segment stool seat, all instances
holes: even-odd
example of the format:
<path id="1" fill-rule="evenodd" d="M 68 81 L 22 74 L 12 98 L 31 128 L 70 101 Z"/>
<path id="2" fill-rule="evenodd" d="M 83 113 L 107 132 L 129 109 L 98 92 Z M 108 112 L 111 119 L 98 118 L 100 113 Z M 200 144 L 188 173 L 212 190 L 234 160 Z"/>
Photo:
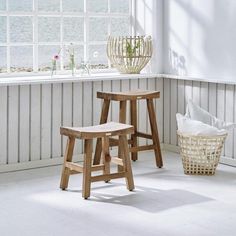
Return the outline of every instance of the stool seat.
<path id="1" fill-rule="evenodd" d="M 83 127 L 61 127 L 60 130 L 61 135 L 70 136 L 81 139 L 101 138 L 103 137 L 110 136 L 117 136 L 125 134 L 133 134 L 134 132 L 134 127 L 130 125 L 113 122 L 108 122 L 110 123 L 107 123 L 95 126 Z"/>
<path id="2" fill-rule="evenodd" d="M 64 191 L 68 186 L 69 179 L 70 175 L 74 174 L 83 173 L 83 178 L 82 195 L 86 200 L 90 195 L 91 187 L 91 183 L 99 181 L 105 181 L 106 183 L 113 179 L 122 178 L 126 178 L 126 185 L 128 190 L 132 191 L 134 188 L 133 176 L 131 166 L 129 155 L 129 151 L 127 135 L 134 133 L 134 127 L 130 125 L 123 124 L 112 122 L 109 123 L 95 126 L 85 127 L 61 127 L 60 131 L 62 135 L 68 136 L 67 143 L 62 171 L 60 187 Z M 84 160 L 83 165 L 76 163 L 72 161 L 73 157 L 73 152 L 76 138 L 84 139 Z M 97 138 L 101 140 L 101 149 L 100 158 L 102 158 L 102 163 L 92 165 L 93 142 L 93 138 Z M 110 136 L 118 136 L 118 156 L 116 157 L 110 155 L 110 149 L 109 142 Z M 113 163 L 117 165 L 119 169 L 115 173 L 110 171 L 110 164 Z M 98 175 L 93 175 L 92 172 L 96 172 L 98 171 L 103 173 Z"/>
<path id="3" fill-rule="evenodd" d="M 97 98 L 109 100 L 119 101 L 134 100 L 145 99 L 149 99 L 160 98 L 160 92 L 156 91 L 140 90 L 134 90 L 136 91 L 118 92 L 97 92 Z"/>
<path id="4" fill-rule="evenodd" d="M 134 133 L 131 134 L 131 138 L 128 140 L 128 144 L 130 144 L 131 159 L 135 162 L 138 158 L 138 152 L 143 151 L 150 150 L 154 150 L 156 162 L 156 166 L 160 168 L 164 165 L 163 164 L 157 124 L 155 108 L 154 101 L 152 101 L 156 98 L 160 98 L 160 91 L 138 90 L 133 91 L 119 92 L 97 92 L 97 98 L 103 99 L 103 103 L 100 120 L 100 124 L 103 124 L 107 122 L 109 113 L 109 108 L 112 101 L 119 102 L 119 123 L 126 123 L 127 119 L 126 111 L 128 101 L 130 105 L 130 123 L 134 128 Z M 138 131 L 138 120 L 137 116 L 138 110 L 138 106 L 141 99 L 146 100 L 147 108 L 149 119 L 151 133 L 145 133 Z M 100 138 L 98 138 L 97 141 L 93 164 L 95 165 L 100 163 L 100 159 L 102 148 L 102 142 Z M 152 140 L 152 144 L 140 145 L 138 143 L 138 138 L 143 138 Z M 109 138 L 110 146 L 117 146 L 118 144 L 117 139 Z"/>

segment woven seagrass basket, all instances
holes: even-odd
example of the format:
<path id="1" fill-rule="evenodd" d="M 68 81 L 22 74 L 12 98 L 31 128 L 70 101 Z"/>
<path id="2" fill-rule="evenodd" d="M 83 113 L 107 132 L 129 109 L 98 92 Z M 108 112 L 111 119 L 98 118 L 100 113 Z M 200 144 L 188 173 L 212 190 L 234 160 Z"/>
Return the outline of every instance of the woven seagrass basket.
<path id="1" fill-rule="evenodd" d="M 185 174 L 198 175 L 214 175 L 219 162 L 222 150 L 227 134 L 223 135 L 213 136 L 194 136 L 183 134 L 177 131 L 178 137 L 178 141 L 180 149 L 180 154 L 181 154 L 184 171 Z"/>
<path id="2" fill-rule="evenodd" d="M 145 36 L 123 37 L 114 37 L 110 36 L 108 39 L 107 48 L 107 55 L 111 63 L 120 73 L 135 74 L 139 74 L 141 71 L 147 64 L 150 60 L 152 56 L 153 50 L 152 40 L 150 36 L 146 37 Z"/>

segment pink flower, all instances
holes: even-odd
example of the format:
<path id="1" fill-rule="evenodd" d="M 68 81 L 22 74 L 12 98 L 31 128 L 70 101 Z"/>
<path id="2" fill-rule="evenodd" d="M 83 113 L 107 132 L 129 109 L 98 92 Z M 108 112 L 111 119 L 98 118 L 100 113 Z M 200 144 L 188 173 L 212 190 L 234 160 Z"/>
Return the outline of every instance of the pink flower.
<path id="1" fill-rule="evenodd" d="M 59 55 L 55 55 L 54 58 L 54 60 L 59 60 Z"/>

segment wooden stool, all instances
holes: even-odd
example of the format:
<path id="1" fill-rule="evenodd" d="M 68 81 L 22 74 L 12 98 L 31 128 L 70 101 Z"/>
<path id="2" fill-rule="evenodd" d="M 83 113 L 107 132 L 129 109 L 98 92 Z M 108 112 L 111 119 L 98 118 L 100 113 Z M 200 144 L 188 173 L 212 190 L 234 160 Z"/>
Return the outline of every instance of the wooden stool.
<path id="1" fill-rule="evenodd" d="M 68 140 L 67 145 L 62 172 L 60 188 L 64 191 L 68 186 L 69 176 L 72 174 L 83 173 L 83 180 L 82 195 L 86 200 L 90 195 L 91 182 L 102 181 L 108 182 L 112 179 L 121 178 L 126 178 L 126 183 L 128 190 L 132 191 L 134 189 L 134 185 L 128 147 L 127 135 L 134 133 L 134 127 L 129 125 L 112 122 L 101 125 L 88 127 L 75 128 L 71 127 L 61 127 L 60 131 L 62 135 L 68 136 Z M 84 147 L 84 166 L 72 162 L 73 151 L 76 138 L 83 139 L 85 140 Z M 92 152 L 93 138 L 99 138 L 102 142 L 102 146 L 101 150 L 103 162 L 102 164 L 92 165 Z M 119 157 L 111 157 L 109 151 L 109 136 L 119 136 Z M 119 172 L 115 173 L 110 173 L 110 161 L 120 166 Z M 104 171 L 102 175 L 94 176 L 91 175 L 91 172 L 96 171 L 100 171 Z"/>
<path id="2" fill-rule="evenodd" d="M 106 123 L 107 121 L 110 103 L 110 101 L 116 101 L 120 102 L 119 121 L 121 123 L 126 123 L 126 111 L 127 101 L 131 101 L 130 102 L 131 125 L 134 126 L 135 133 L 131 135 L 131 139 L 127 141 L 132 145 L 131 146 L 130 150 L 132 154 L 131 155 L 133 161 L 136 161 L 138 158 L 138 152 L 146 150 L 154 150 L 155 154 L 156 164 L 157 167 L 161 168 L 163 165 L 162 157 L 159 139 L 157 123 L 156 122 L 156 118 L 154 106 L 153 99 L 160 97 L 160 92 L 154 91 L 144 91 L 136 90 L 138 91 L 120 92 L 97 92 L 97 98 L 103 99 L 103 103 L 100 121 L 100 124 Z M 142 133 L 137 130 L 137 101 L 142 99 L 146 99 L 151 129 L 151 134 Z M 100 164 L 101 146 L 101 139 L 97 140 L 95 155 L 94 160 L 94 164 Z M 153 144 L 151 145 L 138 146 L 137 141 L 137 137 L 140 137 L 153 140 Z M 118 146 L 118 140 L 110 139 L 110 146 Z"/>

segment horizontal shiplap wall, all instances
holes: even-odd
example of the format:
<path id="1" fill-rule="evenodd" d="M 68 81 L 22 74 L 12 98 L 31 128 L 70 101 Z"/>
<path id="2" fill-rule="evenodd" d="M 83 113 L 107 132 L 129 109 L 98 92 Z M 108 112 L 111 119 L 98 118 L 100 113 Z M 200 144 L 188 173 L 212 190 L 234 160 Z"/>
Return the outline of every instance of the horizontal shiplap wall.
<path id="1" fill-rule="evenodd" d="M 142 89 L 159 90 L 161 93 L 161 98 L 155 101 L 160 138 L 162 143 L 163 131 L 163 78 L 151 78 L 145 79 L 141 79 L 133 79 L 79 82 L 67 83 L 60 83 L 36 85 L 25 85 L 0 87 L 0 145 L 1 149 L 0 156 L 0 172 L 3 171 L 49 165 L 58 162 L 53 160 L 62 161 L 62 157 L 65 150 L 66 139 L 61 137 L 59 131 L 61 125 L 68 126 L 86 126 L 98 124 L 100 119 L 101 104 L 101 100 L 96 98 L 96 91 L 127 91 L 131 89 Z M 139 121 L 139 126 L 142 131 L 150 131 L 146 109 L 146 104 L 142 101 L 138 105 Z M 119 106 L 117 102 L 113 102 L 110 110 L 109 119 L 111 120 L 118 121 Z M 78 140 L 75 149 L 75 154 L 81 154 L 83 151 L 82 141 Z"/>
<path id="2" fill-rule="evenodd" d="M 172 145 L 177 146 L 176 125 L 176 113 L 185 114 L 186 106 L 188 99 L 192 99 L 195 103 L 199 105 L 204 109 L 208 111 L 215 116 L 219 118 L 228 122 L 236 122 L 236 89 L 235 85 L 220 84 L 214 83 L 202 82 L 186 80 L 180 80 L 165 78 L 164 81 L 164 143 L 168 145 Z M 226 141 L 224 149 L 222 154 L 226 158 L 222 158 L 222 162 L 229 164 L 236 165 L 236 130 L 230 131 Z"/>

